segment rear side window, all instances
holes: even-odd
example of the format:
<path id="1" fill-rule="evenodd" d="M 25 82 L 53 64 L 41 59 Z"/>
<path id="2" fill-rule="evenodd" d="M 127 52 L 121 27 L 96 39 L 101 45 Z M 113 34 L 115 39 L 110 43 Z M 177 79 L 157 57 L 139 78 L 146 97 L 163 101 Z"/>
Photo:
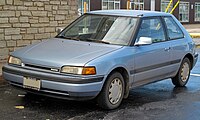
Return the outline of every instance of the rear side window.
<path id="1" fill-rule="evenodd" d="M 167 30 L 169 38 L 169 39 L 173 40 L 171 39 L 177 39 L 185 37 L 184 36 L 183 32 L 182 31 L 171 17 L 165 17 L 164 20 L 166 24 L 167 28 Z"/>
<path id="2" fill-rule="evenodd" d="M 143 19 L 141 24 L 137 38 L 138 41 L 140 37 L 146 37 L 151 38 L 153 43 L 162 42 L 166 40 L 165 37 L 164 31 L 164 27 L 163 26 L 160 18 L 159 17 L 157 18 L 149 18 Z"/>

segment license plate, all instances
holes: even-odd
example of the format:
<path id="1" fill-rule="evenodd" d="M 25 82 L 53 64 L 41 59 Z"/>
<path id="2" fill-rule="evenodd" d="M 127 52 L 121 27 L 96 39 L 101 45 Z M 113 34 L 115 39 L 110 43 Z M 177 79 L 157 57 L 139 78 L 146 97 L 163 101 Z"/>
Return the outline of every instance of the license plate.
<path id="1" fill-rule="evenodd" d="M 40 90 L 41 85 L 41 81 L 35 78 L 28 77 L 24 77 L 23 82 L 23 87 L 26 88 L 37 90 Z"/>

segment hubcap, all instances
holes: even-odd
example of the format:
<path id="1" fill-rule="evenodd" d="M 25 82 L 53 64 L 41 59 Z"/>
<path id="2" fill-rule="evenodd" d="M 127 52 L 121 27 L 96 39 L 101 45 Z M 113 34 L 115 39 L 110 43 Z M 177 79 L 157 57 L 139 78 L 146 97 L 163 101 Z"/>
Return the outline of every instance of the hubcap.
<path id="1" fill-rule="evenodd" d="M 110 103 L 114 104 L 118 103 L 118 102 L 120 99 L 122 95 L 122 83 L 120 79 L 118 78 L 114 78 L 116 79 L 113 79 L 109 87 L 109 99 Z"/>
<path id="2" fill-rule="evenodd" d="M 181 72 L 181 80 L 184 82 L 186 82 L 189 76 L 189 73 L 190 69 L 189 64 L 186 62 L 185 62 L 182 67 Z"/>

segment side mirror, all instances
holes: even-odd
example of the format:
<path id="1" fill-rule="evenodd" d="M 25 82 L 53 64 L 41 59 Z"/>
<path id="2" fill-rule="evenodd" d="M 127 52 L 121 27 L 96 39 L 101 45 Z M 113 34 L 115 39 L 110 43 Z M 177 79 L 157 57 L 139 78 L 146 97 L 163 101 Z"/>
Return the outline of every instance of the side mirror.
<path id="1" fill-rule="evenodd" d="M 59 34 L 63 29 L 62 28 L 58 28 L 57 30 L 57 34 Z"/>
<path id="2" fill-rule="evenodd" d="M 148 37 L 140 37 L 138 41 L 138 42 L 135 43 L 135 46 L 145 45 L 149 45 L 152 44 L 152 38 Z"/>

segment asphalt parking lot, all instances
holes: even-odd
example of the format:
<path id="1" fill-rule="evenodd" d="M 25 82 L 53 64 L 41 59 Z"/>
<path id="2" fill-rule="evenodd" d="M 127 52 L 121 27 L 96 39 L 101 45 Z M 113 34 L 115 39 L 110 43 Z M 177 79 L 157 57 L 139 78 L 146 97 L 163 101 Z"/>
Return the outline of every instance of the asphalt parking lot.
<path id="1" fill-rule="evenodd" d="M 96 105 L 94 101 L 79 102 L 73 101 L 69 101 L 51 98 L 40 96 L 33 95 L 29 95 L 22 91 L 15 89 L 6 83 L 1 81 L 0 86 L 0 119 L 5 120 L 12 120 L 10 119 L 19 120 L 25 119 L 30 120 L 65 120 L 65 119 L 75 120 L 106 119 L 110 119 L 121 120 L 125 119 L 142 120 L 180 120 L 199 120 L 200 118 L 200 57 L 197 64 L 193 70 L 192 70 L 189 82 L 186 87 L 178 88 L 174 87 L 169 79 L 159 82 L 151 84 L 135 89 L 131 90 L 128 99 L 124 100 L 121 106 L 117 109 L 109 111 L 103 110 Z M 200 55 L 200 49 L 197 49 L 197 50 Z"/>

